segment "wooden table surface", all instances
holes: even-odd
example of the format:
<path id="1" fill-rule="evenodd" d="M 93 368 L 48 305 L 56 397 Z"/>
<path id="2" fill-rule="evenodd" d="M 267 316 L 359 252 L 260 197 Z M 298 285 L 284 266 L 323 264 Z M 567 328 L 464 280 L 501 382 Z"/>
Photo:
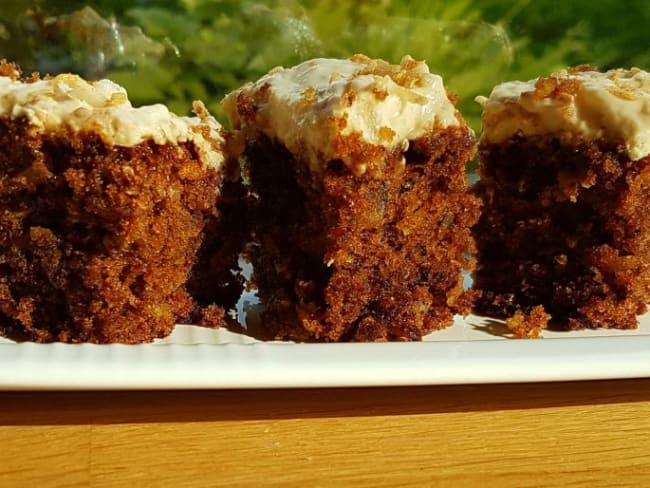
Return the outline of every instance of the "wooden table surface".
<path id="1" fill-rule="evenodd" d="M 0 488 L 22 487 L 77 486 L 175 487 L 180 486 L 350 486 L 361 487 L 406 486 L 495 486 L 504 487 L 565 486 L 650 486 L 650 379 L 539 384 L 355 389 L 53 393 L 0 393 Z"/>

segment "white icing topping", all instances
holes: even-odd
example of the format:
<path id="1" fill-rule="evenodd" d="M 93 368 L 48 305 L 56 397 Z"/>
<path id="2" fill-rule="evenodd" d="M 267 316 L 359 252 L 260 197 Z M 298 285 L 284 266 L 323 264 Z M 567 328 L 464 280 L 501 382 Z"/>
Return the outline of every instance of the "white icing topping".
<path id="1" fill-rule="evenodd" d="M 447 95 L 441 77 L 430 73 L 425 63 L 415 61 L 406 55 L 399 66 L 357 55 L 349 59 L 314 59 L 289 69 L 277 68 L 256 82 L 248 84 L 227 96 L 224 105 L 234 127 L 249 132 L 259 131 L 282 142 L 292 153 L 304 155 L 314 170 L 320 169 L 325 162 L 331 159 L 340 159 L 349 165 L 354 165 L 358 173 L 365 172 L 365 165 L 352 161 L 345 145 L 340 143 L 342 136 L 360 136 L 364 142 L 389 148 L 399 146 L 408 147 L 408 141 L 417 138 L 433 127 L 460 126 L 462 120 Z M 254 116 L 240 112 L 237 101 L 241 94 L 249 98 L 254 104 Z"/>
<path id="2" fill-rule="evenodd" d="M 650 154 L 650 73 L 636 69 L 626 70 L 618 69 L 603 73 L 595 71 L 562 71 L 545 78 L 524 82 L 510 82 L 499 85 L 494 88 L 489 98 L 478 97 L 476 101 L 483 105 L 483 129 L 482 140 L 494 143 L 502 142 L 515 134 L 534 135 L 567 132 L 579 135 L 590 141 L 604 137 L 625 143 L 630 158 L 635 160 Z"/>
<path id="3" fill-rule="evenodd" d="M 222 128 L 200 103 L 194 104 L 198 117 L 179 117 L 160 104 L 135 108 L 131 105 L 123 88 L 107 79 L 89 83 L 76 75 L 64 74 L 52 78 L 28 83 L 0 76 L 0 116 L 12 118 L 26 117 L 29 123 L 41 131 L 70 133 L 89 132 L 99 134 L 108 145 L 131 147 L 150 139 L 157 144 L 193 142 L 204 163 L 217 169 L 224 163 Z"/>

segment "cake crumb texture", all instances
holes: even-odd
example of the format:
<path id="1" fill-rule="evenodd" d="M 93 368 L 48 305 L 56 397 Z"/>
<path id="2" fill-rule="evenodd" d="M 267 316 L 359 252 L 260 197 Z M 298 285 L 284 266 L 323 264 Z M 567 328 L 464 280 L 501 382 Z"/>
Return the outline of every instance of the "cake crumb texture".
<path id="1" fill-rule="evenodd" d="M 474 274 L 474 286 L 482 294 L 476 306 L 477 312 L 488 316 L 508 317 L 520 310 L 527 315 L 541 304 L 551 317 L 551 326 L 565 329 L 606 327 L 628 329 L 638 326 L 637 315 L 645 313 L 650 296 L 650 221 L 647 217 L 647 203 L 650 190 L 650 156 L 631 161 L 624 142 L 601 139 L 593 141 L 571 133 L 531 136 L 517 135 L 501 143 L 482 142 L 479 149 L 481 178 L 474 190 L 483 202 L 483 214 L 474 230 L 478 251 L 478 267 Z"/>
<path id="2" fill-rule="evenodd" d="M 188 317 L 194 305 L 184 286 L 199 246 L 206 217 L 213 214 L 221 175 L 197 159 L 192 143 L 158 145 L 149 141 L 129 148 L 109 145 L 97 134 L 83 133 L 63 137 L 39 132 L 24 118 L 0 121 L 0 333 L 17 340 L 113 343 L 140 343 L 169 334 L 177 321 Z"/>
<path id="3" fill-rule="evenodd" d="M 473 295 L 463 290 L 461 270 L 473 268 L 467 253 L 475 250 L 470 230 L 478 216 L 479 202 L 466 192 L 465 163 L 474 152 L 474 137 L 468 129 L 451 128 L 414 141 L 405 156 L 400 151 L 386 155 L 382 178 L 353 175 L 341 161 L 331 161 L 324 173 L 314 177 L 307 166 L 276 141 L 261 137 L 247 147 L 252 188 L 258 197 L 253 213 L 254 243 L 249 252 L 254 268 L 254 280 L 266 309 L 261 320 L 276 338 L 304 341 L 376 341 L 419 340 L 431 331 L 452 325 L 454 313 L 469 314 Z"/>
<path id="4" fill-rule="evenodd" d="M 475 153 L 475 138 L 445 90 L 440 76 L 430 73 L 426 64 L 405 56 L 398 66 L 359 55 L 346 59 L 313 59 L 290 69 L 279 68 L 225 97 L 224 106 L 234 126 L 246 140 L 244 155 L 251 193 L 250 219 L 252 242 L 246 252 L 253 265 L 253 280 L 265 310 L 261 320 L 275 338 L 303 341 L 377 341 L 420 340 L 426 333 L 452 325 L 454 313 L 468 314 L 475 294 L 463 289 L 462 269 L 472 270 L 474 245 L 470 229 L 478 217 L 479 201 L 467 191 L 465 165 Z"/>
<path id="5" fill-rule="evenodd" d="M 537 306 L 532 309 L 529 314 L 524 314 L 521 310 L 517 310 L 513 316 L 506 319 L 506 325 L 510 332 L 518 339 L 531 338 L 541 338 L 543 329 L 547 328 L 550 315 L 545 312 L 543 306 Z"/>

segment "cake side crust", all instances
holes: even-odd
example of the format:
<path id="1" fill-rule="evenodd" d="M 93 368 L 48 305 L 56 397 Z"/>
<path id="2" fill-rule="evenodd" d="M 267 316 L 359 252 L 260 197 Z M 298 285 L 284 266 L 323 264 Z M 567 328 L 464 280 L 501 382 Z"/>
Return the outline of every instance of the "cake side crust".
<path id="1" fill-rule="evenodd" d="M 466 193 L 465 164 L 474 152 L 473 134 L 467 129 L 447 128 L 411 142 L 410 151 L 386 151 L 383 156 L 384 168 L 380 179 L 368 173 L 354 175 L 342 161 L 330 161 L 324 173 L 315 175 L 280 143 L 267 138 L 258 138 L 247 147 L 253 191 L 260 197 L 253 223 L 257 239 L 251 254 L 260 295 L 267 308 L 262 320 L 275 337 L 299 340 L 345 341 L 418 340 L 430 331 L 451 325 L 454 313 L 469 313 L 471 298 L 463 289 L 461 269 L 472 269 L 466 253 L 474 249 L 469 229 L 478 216 L 478 201 Z"/>
<path id="2" fill-rule="evenodd" d="M 113 342 L 135 343 L 149 341 L 168 334 L 177 320 L 187 317 L 194 304 L 184 287 L 200 243 L 206 218 L 213 214 L 222 177 L 221 173 L 207 166 L 197 157 L 196 149 L 191 143 L 158 145 L 150 141 L 131 147 L 110 146 L 96 133 L 79 133 L 65 137 L 45 134 L 20 119 L 0 119 L 0 164 L 3 174 L 0 185 L 0 229 L 0 256 L 4 275 L 0 283 L 0 329 L 4 335 L 43 342 L 53 341 L 106 343 Z"/>
<path id="3" fill-rule="evenodd" d="M 508 318 L 520 309 L 526 314 L 540 304 L 551 316 L 551 326 L 563 328 L 599 327 L 632 328 L 638 326 L 636 316 L 644 312 L 650 295 L 650 228 L 643 210 L 650 185 L 650 157 L 631 161 L 624 143 L 601 139 L 593 141 L 569 133 L 541 136 L 517 136 L 498 144 L 482 142 L 479 150 L 481 178 L 474 191 L 484 202 L 483 213 L 475 230 L 478 249 L 478 267 L 474 275 L 475 288 L 484 294 L 477 304 L 477 313 Z"/>

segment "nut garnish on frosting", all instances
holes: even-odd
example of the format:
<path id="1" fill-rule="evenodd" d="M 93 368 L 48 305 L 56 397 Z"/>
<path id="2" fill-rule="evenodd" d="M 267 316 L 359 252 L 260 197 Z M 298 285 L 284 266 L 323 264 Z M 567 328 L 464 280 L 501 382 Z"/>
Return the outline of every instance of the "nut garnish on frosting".
<path id="1" fill-rule="evenodd" d="M 367 164 L 361 163 L 347 151 L 354 145 L 345 143 L 342 139 L 356 140 L 388 149 L 408 146 L 408 141 L 415 139 L 434 127 L 446 127 L 464 125 L 446 92 L 440 76 L 430 73 L 426 64 L 405 56 L 398 66 L 358 54 L 348 59 L 314 59 L 288 69 L 276 68 L 256 82 L 248 84 L 228 95 L 223 102 L 235 130 L 258 131 L 278 140 L 294 153 L 303 155 L 309 162 L 312 170 L 320 170 L 329 159 L 340 159 L 358 174 L 363 174 Z"/>
<path id="2" fill-rule="evenodd" d="M 222 127 L 208 112 L 200 102 L 195 103 L 194 109 L 198 117 L 181 117 L 172 113 L 162 104 L 139 107 L 132 107 L 124 88 L 108 80 L 89 82 L 76 75 L 64 74 L 43 79 L 33 78 L 26 81 L 19 80 L 20 72 L 14 66 L 4 62 L 0 71 L 0 117 L 25 118 L 36 130 L 62 134 L 86 132 L 98 134 L 108 145 L 131 147 L 151 139 L 157 144 L 193 142 L 203 161 L 211 167 L 219 168 L 225 160 L 220 148 L 223 144 Z"/>
<path id="3" fill-rule="evenodd" d="M 647 156 L 650 152 L 650 74 L 637 68 L 612 70 L 605 72 L 600 72 L 588 67 L 579 67 L 560 71 L 549 76 L 525 82 L 516 81 L 501 84 L 495 87 L 489 97 L 478 97 L 476 101 L 483 106 L 483 129 L 482 140 L 493 143 L 502 142 L 516 134 L 533 135 L 566 132 L 582 136 L 588 140 L 594 140 L 605 137 L 620 141 L 625 144 L 629 157 L 634 160 Z"/>

